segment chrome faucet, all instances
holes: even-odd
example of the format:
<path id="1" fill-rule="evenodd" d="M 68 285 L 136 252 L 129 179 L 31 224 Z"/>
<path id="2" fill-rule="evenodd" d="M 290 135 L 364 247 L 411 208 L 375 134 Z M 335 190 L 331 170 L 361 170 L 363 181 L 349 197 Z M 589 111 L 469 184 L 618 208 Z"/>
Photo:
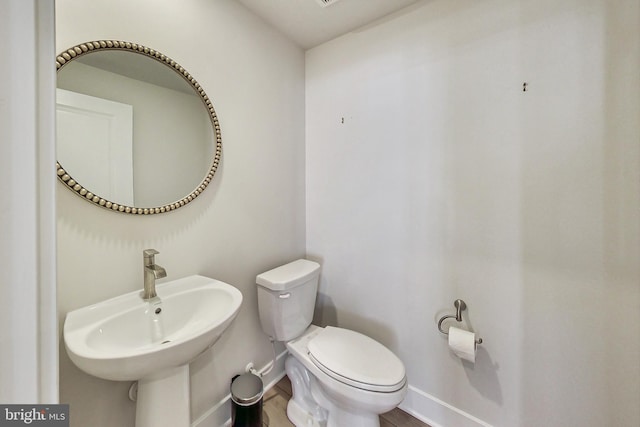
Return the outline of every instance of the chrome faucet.
<path id="1" fill-rule="evenodd" d="M 157 294 L 155 288 L 155 280 L 166 277 L 166 270 L 162 267 L 155 264 L 155 255 L 160 253 L 154 249 L 147 249 L 143 251 L 143 258 L 144 264 L 143 268 L 144 272 L 144 288 L 142 297 L 145 301 L 157 297 Z"/>

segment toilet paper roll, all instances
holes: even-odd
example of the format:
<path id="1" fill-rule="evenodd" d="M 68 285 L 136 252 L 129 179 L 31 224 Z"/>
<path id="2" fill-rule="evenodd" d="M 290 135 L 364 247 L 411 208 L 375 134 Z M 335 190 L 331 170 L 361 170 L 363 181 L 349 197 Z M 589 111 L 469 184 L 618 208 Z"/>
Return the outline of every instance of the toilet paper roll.
<path id="1" fill-rule="evenodd" d="M 475 333 L 454 327 L 450 327 L 448 333 L 448 341 L 450 349 L 459 357 L 470 362 L 475 362 L 476 349 L 475 340 Z"/>

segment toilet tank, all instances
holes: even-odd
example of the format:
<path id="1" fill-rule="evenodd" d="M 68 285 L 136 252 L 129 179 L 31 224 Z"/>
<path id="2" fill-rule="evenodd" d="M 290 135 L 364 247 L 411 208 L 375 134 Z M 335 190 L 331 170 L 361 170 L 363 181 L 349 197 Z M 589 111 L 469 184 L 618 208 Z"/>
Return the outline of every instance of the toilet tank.
<path id="1" fill-rule="evenodd" d="M 289 341 L 301 335 L 311 323 L 314 311 L 320 270 L 320 264 L 304 259 L 300 259 L 260 274 L 256 278 L 258 298 L 259 315 L 263 331 L 273 339 L 277 341 Z"/>

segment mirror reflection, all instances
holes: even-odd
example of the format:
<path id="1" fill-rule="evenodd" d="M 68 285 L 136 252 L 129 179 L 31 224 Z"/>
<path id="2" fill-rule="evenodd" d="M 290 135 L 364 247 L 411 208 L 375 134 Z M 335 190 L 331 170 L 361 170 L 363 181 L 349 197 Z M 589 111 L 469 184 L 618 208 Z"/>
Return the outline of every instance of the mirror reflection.
<path id="1" fill-rule="evenodd" d="M 190 84 L 176 69 L 182 67 L 163 62 L 134 50 L 96 49 L 67 62 L 58 70 L 57 115 L 57 156 L 59 165 L 63 168 L 67 186 L 86 198 L 86 193 L 91 193 L 89 200 L 111 209 L 136 213 L 155 213 L 172 209 L 188 202 L 202 191 L 214 173 L 220 156 L 220 135 L 213 107 L 207 108 L 208 99 L 202 90 L 196 92 L 197 82 Z M 85 195 L 76 188 L 85 187 Z"/>

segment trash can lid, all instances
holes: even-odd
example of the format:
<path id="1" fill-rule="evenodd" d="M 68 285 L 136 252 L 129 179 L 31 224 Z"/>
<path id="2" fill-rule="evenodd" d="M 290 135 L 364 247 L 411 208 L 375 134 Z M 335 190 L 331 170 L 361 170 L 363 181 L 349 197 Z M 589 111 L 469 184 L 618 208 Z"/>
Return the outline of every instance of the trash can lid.
<path id="1" fill-rule="evenodd" d="M 246 406 L 251 405 L 257 402 L 262 398 L 263 392 L 263 383 L 261 378 L 251 373 L 246 373 L 235 378 L 231 384 L 231 397 L 234 402 L 242 406 Z"/>

